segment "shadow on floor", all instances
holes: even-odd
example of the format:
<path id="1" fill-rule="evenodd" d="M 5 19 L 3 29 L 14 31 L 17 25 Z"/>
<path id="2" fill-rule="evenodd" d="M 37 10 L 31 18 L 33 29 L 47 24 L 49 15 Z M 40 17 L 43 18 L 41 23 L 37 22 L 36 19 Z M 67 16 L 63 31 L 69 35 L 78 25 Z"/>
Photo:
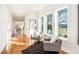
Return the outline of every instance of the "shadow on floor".
<path id="1" fill-rule="evenodd" d="M 43 48 L 43 42 L 37 42 L 28 48 L 23 50 L 22 53 L 23 54 L 58 54 L 60 52 L 50 51 L 44 51 Z"/>

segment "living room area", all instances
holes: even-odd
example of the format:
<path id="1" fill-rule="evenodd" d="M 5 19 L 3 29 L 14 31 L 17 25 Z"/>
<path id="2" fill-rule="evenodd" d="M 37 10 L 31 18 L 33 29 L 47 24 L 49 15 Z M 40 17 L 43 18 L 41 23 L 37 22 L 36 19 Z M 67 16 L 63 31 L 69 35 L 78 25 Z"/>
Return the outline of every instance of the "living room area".
<path id="1" fill-rule="evenodd" d="M 0 53 L 3 54 L 78 54 L 79 52 L 78 30 L 78 5 L 76 4 L 7 4 L 3 5 L 0 5 L 0 10 L 1 14 L 0 15 L 0 19 L 3 19 L 1 20 L 0 21 L 0 25 L 1 23 L 0 28 L 1 28 L 0 31 L 1 31 L 0 36 L 1 41 L 0 42 L 1 46 L 0 47 Z"/>

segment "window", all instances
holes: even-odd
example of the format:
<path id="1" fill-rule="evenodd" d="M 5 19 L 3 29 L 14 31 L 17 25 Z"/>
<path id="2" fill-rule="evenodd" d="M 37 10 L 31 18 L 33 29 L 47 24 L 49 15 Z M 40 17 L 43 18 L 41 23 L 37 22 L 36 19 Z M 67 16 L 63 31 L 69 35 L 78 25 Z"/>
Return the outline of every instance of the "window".
<path id="1" fill-rule="evenodd" d="M 48 14 L 50 15 L 47 15 L 47 34 L 52 34 L 52 14 Z"/>
<path id="2" fill-rule="evenodd" d="M 47 14 L 49 15 L 46 15 L 42 17 L 41 18 L 41 32 L 45 34 L 50 34 L 48 35 L 52 34 L 52 14 Z"/>
<path id="3" fill-rule="evenodd" d="M 43 17 L 41 17 L 41 22 L 42 20 L 41 24 L 42 23 L 41 33 L 43 33 Z"/>
<path id="4" fill-rule="evenodd" d="M 37 30 L 36 21 L 35 19 L 30 19 L 29 21 L 29 25 L 30 35 L 32 35 L 36 34 Z"/>
<path id="5" fill-rule="evenodd" d="M 68 14 L 67 16 L 68 11 L 67 8 L 62 8 L 64 9 L 57 10 L 57 24 L 58 30 L 57 28 L 58 34 L 59 37 L 67 38 L 67 21 L 68 17 L 67 19 Z"/>

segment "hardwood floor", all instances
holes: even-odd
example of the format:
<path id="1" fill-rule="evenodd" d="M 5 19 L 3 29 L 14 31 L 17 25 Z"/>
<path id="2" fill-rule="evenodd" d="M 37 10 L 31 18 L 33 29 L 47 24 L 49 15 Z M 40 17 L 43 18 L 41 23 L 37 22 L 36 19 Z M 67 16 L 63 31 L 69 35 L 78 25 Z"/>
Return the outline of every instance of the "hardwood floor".
<path id="1" fill-rule="evenodd" d="M 62 50 L 61 51 L 60 49 L 59 54 L 68 54 L 68 53 Z"/>
<path id="2" fill-rule="evenodd" d="M 25 35 L 17 35 L 19 36 L 12 37 L 12 38 L 8 43 L 6 48 L 5 46 L 5 48 L 2 52 L 2 54 L 22 54 L 21 51 L 27 48 L 34 43 L 34 41 L 31 41 L 31 44 L 29 45 L 30 42 L 29 41 L 30 39 Z M 61 50 L 60 49 L 59 54 L 67 54 L 67 53 Z"/>
<path id="3" fill-rule="evenodd" d="M 17 35 L 19 36 L 12 37 L 11 42 L 10 40 L 7 46 L 8 48 L 6 54 L 17 54 L 21 52 L 21 51 L 29 46 L 29 40 L 30 40 L 27 36 L 23 35 Z"/>

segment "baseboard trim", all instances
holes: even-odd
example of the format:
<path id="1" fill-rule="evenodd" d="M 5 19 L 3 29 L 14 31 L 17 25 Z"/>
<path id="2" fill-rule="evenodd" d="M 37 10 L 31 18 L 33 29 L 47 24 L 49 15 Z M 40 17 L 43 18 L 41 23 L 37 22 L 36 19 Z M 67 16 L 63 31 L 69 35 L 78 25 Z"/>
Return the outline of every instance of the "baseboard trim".
<path id="1" fill-rule="evenodd" d="M 6 46 L 1 52 L 1 54 L 6 54 Z"/>
<path id="2" fill-rule="evenodd" d="M 0 50 L 0 55 L 2 52 L 2 50 Z"/>
<path id="3" fill-rule="evenodd" d="M 68 54 L 68 53 L 62 50 L 61 49 L 59 53 L 62 54 Z"/>

